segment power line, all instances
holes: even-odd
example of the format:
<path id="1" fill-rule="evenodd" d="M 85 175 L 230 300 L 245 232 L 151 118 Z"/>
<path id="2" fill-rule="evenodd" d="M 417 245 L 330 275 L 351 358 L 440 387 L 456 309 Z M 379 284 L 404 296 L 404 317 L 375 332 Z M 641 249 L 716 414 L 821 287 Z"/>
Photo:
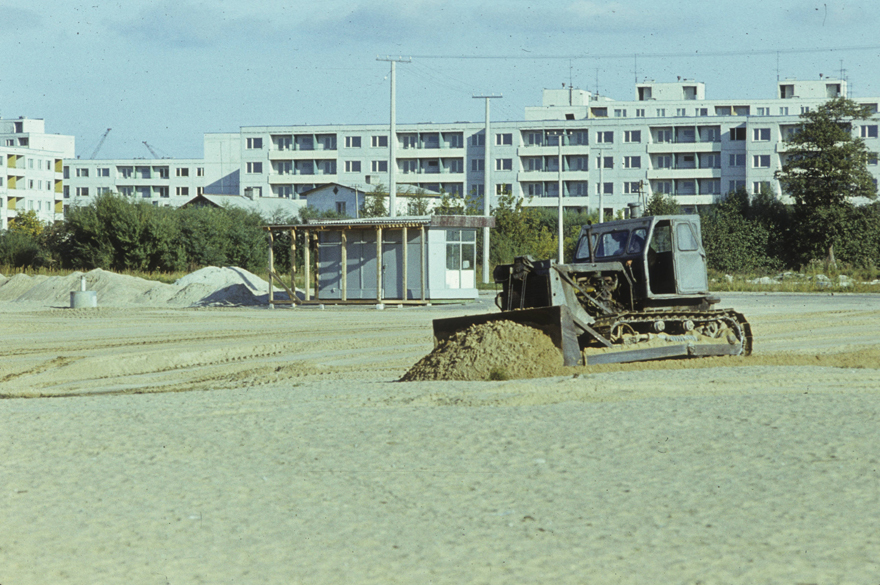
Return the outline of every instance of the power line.
<path id="1" fill-rule="evenodd" d="M 639 58 L 704 57 L 753 56 L 761 55 L 790 54 L 876 50 L 880 50 L 880 45 L 868 45 L 864 46 L 857 46 L 825 48 L 774 49 L 731 51 L 722 51 L 662 53 L 582 54 L 558 55 L 547 54 L 479 55 L 411 55 L 415 59 L 457 59 L 480 60 L 529 60 L 588 59 L 628 59 Z"/>

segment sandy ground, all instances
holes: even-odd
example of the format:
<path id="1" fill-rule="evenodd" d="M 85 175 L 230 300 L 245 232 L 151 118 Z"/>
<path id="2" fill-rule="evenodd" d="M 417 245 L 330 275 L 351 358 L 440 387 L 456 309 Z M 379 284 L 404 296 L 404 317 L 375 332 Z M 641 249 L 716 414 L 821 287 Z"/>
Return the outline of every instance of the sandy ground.
<path id="1" fill-rule="evenodd" d="M 745 313 L 755 329 L 754 356 L 578 369 L 559 377 L 499 382 L 395 382 L 432 347 L 431 319 L 485 311 L 488 300 L 468 306 L 308 309 L 108 307 L 74 310 L 33 302 L 0 302 L 0 475 L 0 584 L 93 583 L 634 583 L 880 583 L 880 298 L 869 295 L 724 295 L 721 303 Z"/>

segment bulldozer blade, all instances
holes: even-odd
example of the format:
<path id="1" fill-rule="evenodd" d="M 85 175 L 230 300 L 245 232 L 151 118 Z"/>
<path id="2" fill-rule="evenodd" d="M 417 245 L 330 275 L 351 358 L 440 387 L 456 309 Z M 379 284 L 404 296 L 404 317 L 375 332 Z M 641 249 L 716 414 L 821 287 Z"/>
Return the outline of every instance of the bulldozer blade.
<path id="1" fill-rule="evenodd" d="M 439 319 L 433 321 L 435 345 L 452 338 L 457 332 L 465 330 L 472 325 L 476 325 L 499 321 L 509 321 L 538 329 L 548 335 L 556 347 L 562 351 L 564 366 L 583 365 L 583 358 L 577 337 L 577 333 L 569 308 L 564 306 L 551 306 L 469 316 Z"/>
<path id="2" fill-rule="evenodd" d="M 588 356 L 586 365 L 594 365 L 616 363 L 625 363 L 661 359 L 691 357 L 704 357 L 734 355 L 739 355 L 742 351 L 741 346 L 717 344 L 682 344 L 651 348 L 612 352 Z"/>

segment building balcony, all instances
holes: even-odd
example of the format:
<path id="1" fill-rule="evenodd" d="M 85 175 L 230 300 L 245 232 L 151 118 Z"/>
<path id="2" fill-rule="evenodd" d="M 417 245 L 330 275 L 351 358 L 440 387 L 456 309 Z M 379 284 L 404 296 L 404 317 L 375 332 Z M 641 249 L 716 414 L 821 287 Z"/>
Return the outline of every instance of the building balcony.
<path id="1" fill-rule="evenodd" d="M 314 159 L 330 160 L 338 158 L 338 150 L 326 150 L 318 148 L 311 150 L 296 150 L 292 149 L 280 150 L 268 150 L 268 160 L 275 161 Z M 263 159 L 254 159 L 258 161 Z"/>
<path id="2" fill-rule="evenodd" d="M 524 145 L 517 148 L 517 154 L 520 156 L 534 157 L 535 156 L 559 156 L 559 147 L 555 145 Z M 589 155 L 591 148 L 589 144 L 575 144 L 569 145 L 563 144 L 562 149 L 562 155 L 574 154 Z M 609 150 L 614 145 L 607 145 Z M 493 151 L 497 147 L 493 146 Z"/>
<path id="3" fill-rule="evenodd" d="M 707 153 L 718 152 L 720 155 L 721 146 L 721 142 L 652 142 L 647 144 L 647 152 L 650 154 L 697 153 Z"/>
<path id="4" fill-rule="evenodd" d="M 721 168 L 662 168 L 658 169 L 647 169 L 647 180 L 653 180 L 696 179 L 704 179 L 721 178 Z"/>

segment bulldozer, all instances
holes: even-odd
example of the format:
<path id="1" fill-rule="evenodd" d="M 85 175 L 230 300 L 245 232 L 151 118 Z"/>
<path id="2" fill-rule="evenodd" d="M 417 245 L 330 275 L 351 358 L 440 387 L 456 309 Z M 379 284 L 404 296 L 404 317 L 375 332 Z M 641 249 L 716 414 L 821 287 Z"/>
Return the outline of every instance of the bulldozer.
<path id="1" fill-rule="evenodd" d="M 752 350 L 752 329 L 743 315 L 732 310 L 714 308 L 721 299 L 709 293 L 705 253 L 702 243 L 699 215 L 666 215 L 641 217 L 582 226 L 571 263 L 563 264 L 550 259 L 537 261 L 528 256 L 517 257 L 512 264 L 497 265 L 493 273 L 495 284 L 501 288 L 494 301 L 501 312 L 433 320 L 435 344 L 440 344 L 472 325 L 501 320 L 508 320 L 539 329 L 548 335 L 562 353 L 565 366 L 628 362 L 672 358 L 750 354 Z"/>

